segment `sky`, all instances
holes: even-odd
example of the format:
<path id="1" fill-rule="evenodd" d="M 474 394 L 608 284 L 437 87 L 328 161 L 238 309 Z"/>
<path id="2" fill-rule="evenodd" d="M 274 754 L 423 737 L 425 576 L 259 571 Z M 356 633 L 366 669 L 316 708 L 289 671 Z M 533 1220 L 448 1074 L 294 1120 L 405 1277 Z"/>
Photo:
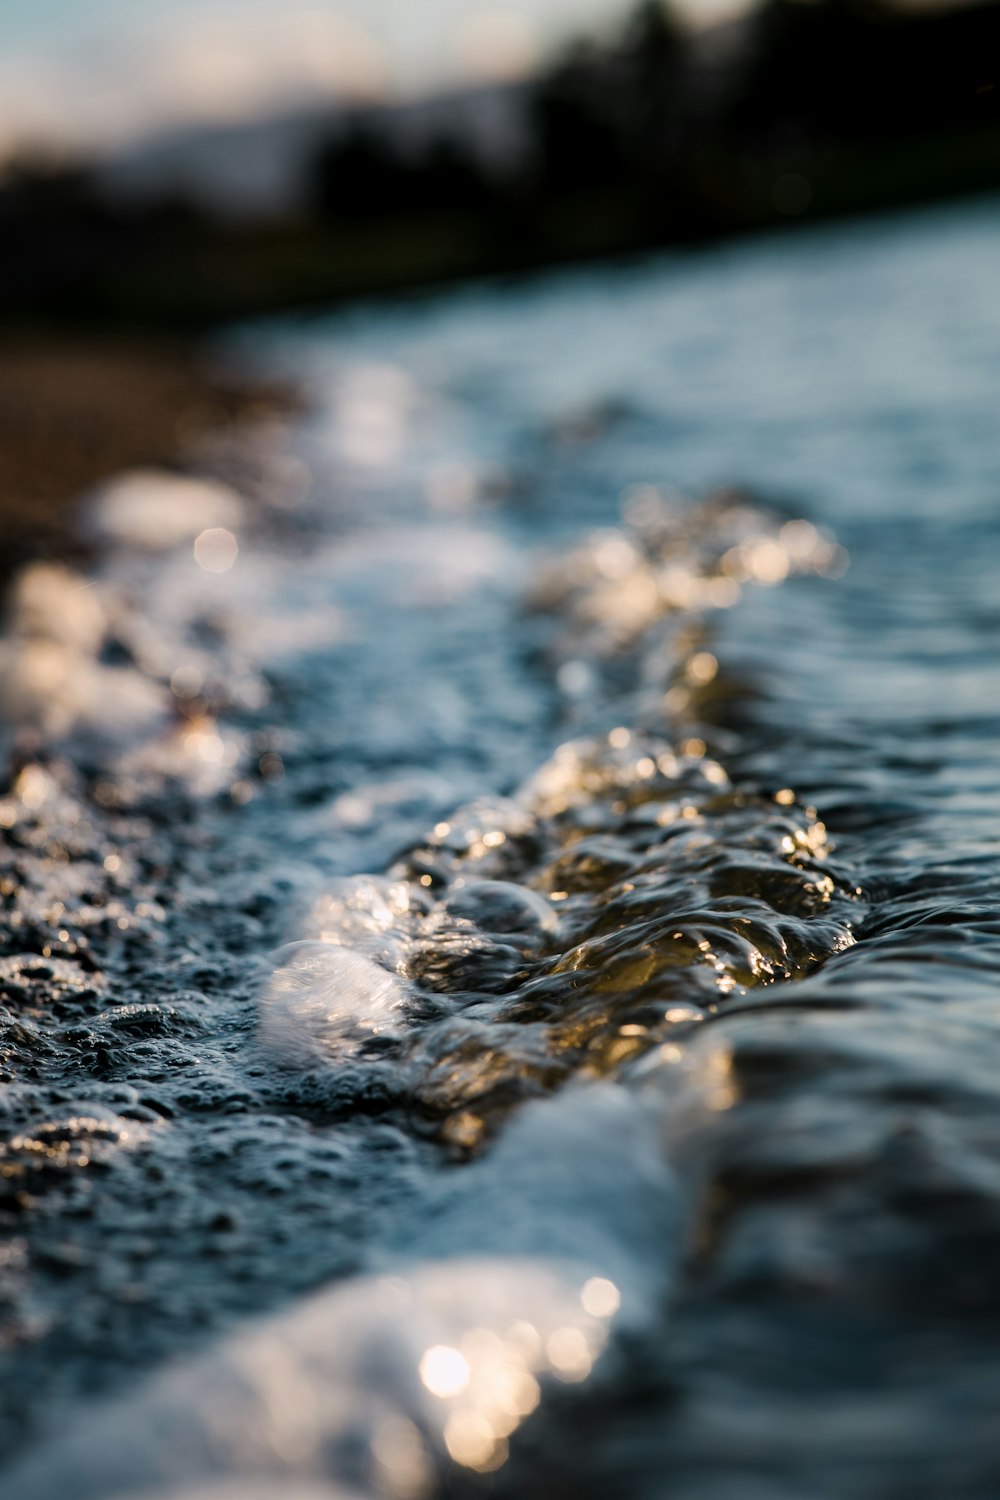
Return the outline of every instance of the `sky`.
<path id="1" fill-rule="evenodd" d="M 246 117 L 269 107 L 317 95 L 366 96 L 421 91 L 459 80 L 512 77 L 526 71 L 561 38 L 612 25 L 627 8 L 628 0 L 431 0 L 0 0 L 0 150 L 20 137 L 76 141 L 83 146 L 111 146 L 184 120 Z M 706 11 L 732 0 L 686 0 Z"/>

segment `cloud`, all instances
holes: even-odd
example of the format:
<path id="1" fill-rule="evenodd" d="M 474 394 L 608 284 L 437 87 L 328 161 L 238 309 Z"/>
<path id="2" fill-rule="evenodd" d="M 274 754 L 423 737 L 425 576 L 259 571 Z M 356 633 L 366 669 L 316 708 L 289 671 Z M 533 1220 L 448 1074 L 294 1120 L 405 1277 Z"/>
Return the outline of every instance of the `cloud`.
<path id="1" fill-rule="evenodd" d="M 22 136 L 63 140 L 67 137 L 110 147 L 135 135 L 187 120 L 231 120 L 247 118 L 273 107 L 317 97 L 370 98 L 384 94 L 390 86 L 390 69 L 384 50 L 364 26 L 345 15 L 313 4 L 168 13 L 145 18 L 141 26 L 124 23 L 106 47 L 89 49 L 84 65 L 76 52 L 8 57 L 0 64 L 0 95 L 3 99 L 0 139 L 15 131 Z"/>
<path id="2" fill-rule="evenodd" d="M 530 72 L 538 61 L 539 45 L 536 29 L 522 12 L 507 9 L 483 11 L 470 18 L 459 30 L 456 45 L 456 53 L 461 71 L 477 78 L 501 81 L 524 76 Z"/>

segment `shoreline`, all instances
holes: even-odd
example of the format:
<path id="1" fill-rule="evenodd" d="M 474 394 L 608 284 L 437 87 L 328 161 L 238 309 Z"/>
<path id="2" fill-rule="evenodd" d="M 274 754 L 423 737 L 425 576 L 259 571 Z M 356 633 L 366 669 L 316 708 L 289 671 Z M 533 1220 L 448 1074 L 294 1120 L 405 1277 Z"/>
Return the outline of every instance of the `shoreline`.
<path id="1" fill-rule="evenodd" d="M 293 410 L 301 399 L 290 386 L 214 368 L 202 345 L 194 341 L 115 336 L 97 338 L 23 334 L 5 335 L 0 343 L 0 530 L 5 542 L 0 560 L 0 586 L 27 562 L 40 559 L 80 560 L 86 550 L 72 530 L 72 507 L 90 488 L 125 469 L 151 466 L 182 470 L 197 443 L 214 434 Z"/>

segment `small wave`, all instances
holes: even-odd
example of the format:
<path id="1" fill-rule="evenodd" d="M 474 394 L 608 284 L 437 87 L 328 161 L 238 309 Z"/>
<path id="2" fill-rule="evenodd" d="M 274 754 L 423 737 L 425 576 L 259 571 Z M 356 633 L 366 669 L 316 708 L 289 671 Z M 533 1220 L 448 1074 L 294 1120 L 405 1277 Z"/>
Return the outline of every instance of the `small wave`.
<path id="1" fill-rule="evenodd" d="M 224 1481 L 289 1485 L 321 1480 L 362 1494 L 395 1497 L 433 1495 L 462 1473 L 491 1473 L 506 1461 L 509 1441 L 551 1387 L 572 1387 L 591 1378 L 614 1332 L 641 1323 L 671 1276 L 681 1244 L 680 1190 L 665 1153 L 662 1111 L 652 1101 L 607 1084 L 575 1091 L 524 1112 L 493 1155 L 438 1189 L 381 1273 L 311 1297 L 294 1310 L 230 1339 L 206 1356 L 168 1371 L 141 1392 L 83 1420 L 53 1448 L 30 1459 L 10 1477 L 36 1500 L 97 1500 L 175 1492 L 185 1500 Z M 707 1071 L 672 1090 L 675 1111 L 686 1093 L 688 1110 L 719 1107 Z"/>
<path id="2" fill-rule="evenodd" d="M 473 803 L 442 822 L 384 878 L 359 877 L 335 883 L 315 904 L 289 968 L 277 971 L 295 1004 L 267 989 L 262 1004 L 264 1041 L 308 1067 L 359 1053 L 363 1038 L 382 1038 L 380 1067 L 396 1064 L 409 1092 L 457 1150 L 478 1149 L 514 1103 L 545 1093 L 578 1074 L 608 1076 L 665 1041 L 686 1038 L 698 1022 L 764 986 L 805 978 L 854 941 L 853 928 L 863 910 L 853 878 L 832 861 L 825 828 L 785 787 L 772 796 L 739 791 L 716 760 L 619 727 L 604 736 L 565 744 L 511 799 Z"/>

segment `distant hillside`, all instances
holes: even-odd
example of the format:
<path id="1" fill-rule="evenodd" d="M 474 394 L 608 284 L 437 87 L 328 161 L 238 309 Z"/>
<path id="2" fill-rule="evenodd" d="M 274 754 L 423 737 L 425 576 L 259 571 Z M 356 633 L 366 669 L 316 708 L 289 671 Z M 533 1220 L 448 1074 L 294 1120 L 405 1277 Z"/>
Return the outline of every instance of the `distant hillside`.
<path id="1" fill-rule="evenodd" d="M 530 83 L 471 90 L 379 109 L 303 110 L 253 124 L 177 132 L 90 167 L 22 163 L 0 192 L 0 315 L 7 321 L 111 323 L 155 327 L 198 326 L 271 308 L 314 303 L 663 245 L 692 245 L 723 236 L 969 192 L 1000 191 L 1000 0 L 933 11 L 901 11 L 879 0 L 770 0 L 744 21 L 696 36 L 679 30 L 655 0 L 647 0 L 608 45 L 577 44 Z"/>
<path id="2" fill-rule="evenodd" d="M 529 153 L 529 86 L 521 82 L 457 89 L 427 97 L 364 107 L 316 102 L 259 119 L 222 124 L 189 125 L 150 137 L 120 150 L 94 166 L 94 183 L 114 201 L 149 202 L 166 196 L 189 199 L 202 207 L 253 217 L 285 213 L 303 206 L 310 192 L 312 163 L 321 145 L 341 139 L 360 126 L 383 142 L 386 150 L 413 160 L 438 139 L 460 143 L 486 168 L 511 169 Z"/>

